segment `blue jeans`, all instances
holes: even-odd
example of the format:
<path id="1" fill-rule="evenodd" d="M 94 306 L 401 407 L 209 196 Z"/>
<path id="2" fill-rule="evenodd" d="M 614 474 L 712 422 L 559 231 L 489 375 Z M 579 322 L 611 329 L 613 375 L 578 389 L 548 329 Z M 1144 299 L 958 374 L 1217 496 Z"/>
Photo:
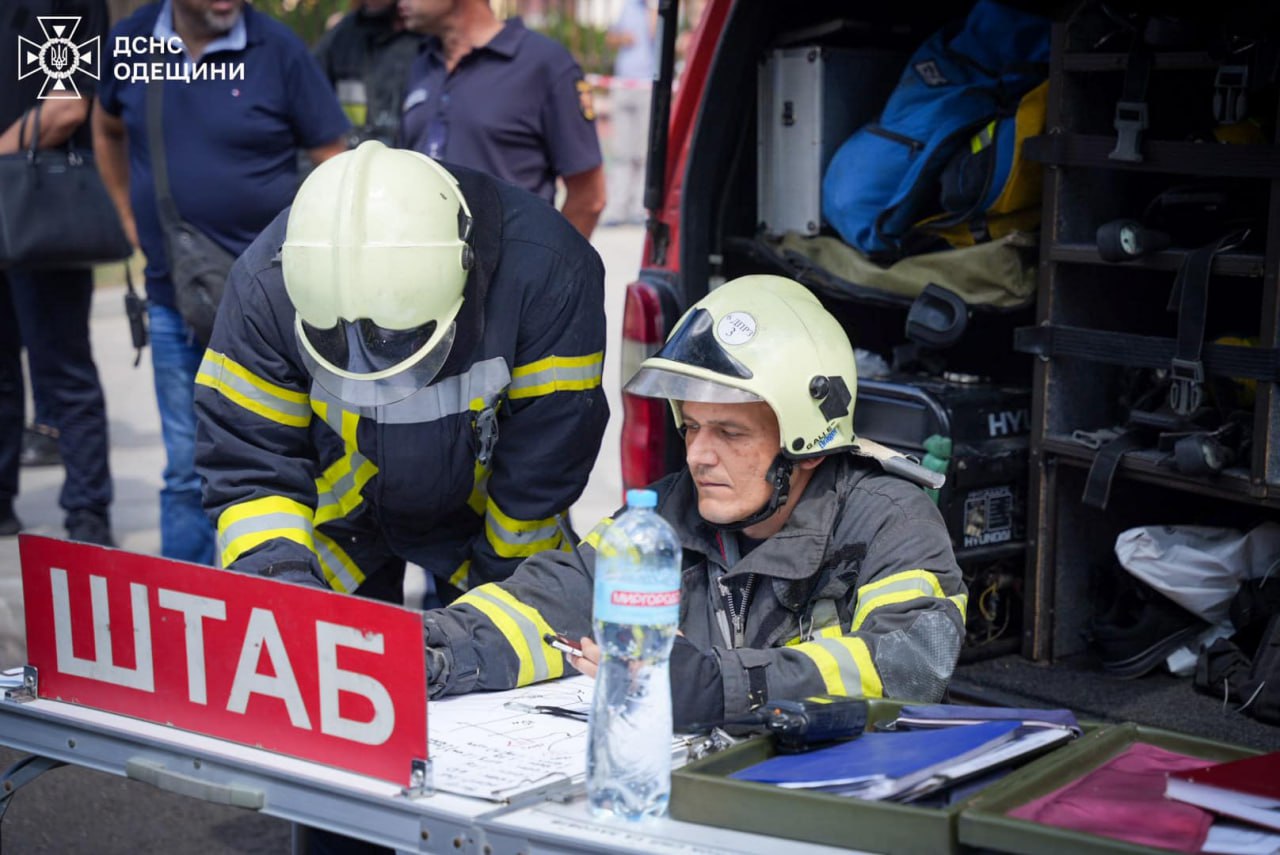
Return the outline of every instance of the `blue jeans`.
<path id="1" fill-rule="evenodd" d="M 210 565 L 215 565 L 215 529 L 203 510 L 202 480 L 195 467 L 195 438 L 194 381 L 204 352 L 177 311 L 169 306 L 149 304 L 148 311 L 154 379 L 166 457 L 160 501 L 161 552 L 164 557 Z"/>

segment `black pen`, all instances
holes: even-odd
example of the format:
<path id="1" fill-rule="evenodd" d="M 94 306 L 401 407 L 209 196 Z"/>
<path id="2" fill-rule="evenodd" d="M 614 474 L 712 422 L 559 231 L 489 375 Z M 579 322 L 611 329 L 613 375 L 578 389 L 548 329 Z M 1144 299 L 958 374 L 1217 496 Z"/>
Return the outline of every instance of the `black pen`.
<path id="1" fill-rule="evenodd" d="M 544 642 L 550 646 L 572 657 L 582 657 L 584 654 L 579 644 L 561 635 L 550 633 L 545 633 L 543 637 Z"/>

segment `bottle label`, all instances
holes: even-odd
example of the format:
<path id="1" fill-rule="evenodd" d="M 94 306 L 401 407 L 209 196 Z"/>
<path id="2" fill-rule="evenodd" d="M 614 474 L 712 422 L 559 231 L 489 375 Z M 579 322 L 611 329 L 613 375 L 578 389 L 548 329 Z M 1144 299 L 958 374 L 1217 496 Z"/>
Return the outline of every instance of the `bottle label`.
<path id="1" fill-rule="evenodd" d="M 599 586 L 596 591 L 594 607 L 595 620 L 610 623 L 629 624 L 649 626 L 672 625 L 677 623 L 679 616 L 680 591 L 629 583 L 621 587 Z"/>

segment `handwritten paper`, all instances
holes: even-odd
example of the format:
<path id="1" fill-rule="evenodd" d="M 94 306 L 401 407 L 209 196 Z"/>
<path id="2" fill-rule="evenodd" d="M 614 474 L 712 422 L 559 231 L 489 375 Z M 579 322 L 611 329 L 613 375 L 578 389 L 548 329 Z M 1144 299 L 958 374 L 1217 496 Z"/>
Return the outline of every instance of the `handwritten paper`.
<path id="1" fill-rule="evenodd" d="M 594 681 L 585 676 L 579 675 L 503 692 L 485 692 L 430 701 L 428 708 L 429 750 L 435 789 L 497 802 L 509 802 L 557 787 L 583 782 L 586 770 L 587 722 L 528 710 L 539 705 L 585 711 L 590 708 Z"/>

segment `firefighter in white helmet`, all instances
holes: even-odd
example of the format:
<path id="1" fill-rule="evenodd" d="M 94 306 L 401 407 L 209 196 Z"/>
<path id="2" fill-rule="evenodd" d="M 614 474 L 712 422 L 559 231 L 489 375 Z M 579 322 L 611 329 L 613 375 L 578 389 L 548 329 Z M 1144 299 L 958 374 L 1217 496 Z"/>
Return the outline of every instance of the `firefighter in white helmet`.
<path id="1" fill-rule="evenodd" d="M 504 578 L 529 555 L 563 546 L 558 519 L 581 494 L 597 453 L 609 412 L 600 384 L 605 331 L 602 264 L 592 247 L 552 208 L 528 194 L 467 169 L 448 169 L 420 154 L 368 142 L 317 167 L 300 188 L 294 203 L 249 248 L 234 267 L 197 383 L 197 465 L 206 481 L 205 504 L 217 527 L 221 565 L 400 603 L 406 560 L 429 571 L 445 603 L 470 586 Z"/>
<path id="2" fill-rule="evenodd" d="M 626 390 L 669 399 L 685 440 L 686 468 L 657 482 L 658 512 L 675 527 L 684 546 L 680 630 L 672 655 L 672 688 L 677 726 L 737 716 L 768 699 L 797 698 L 820 693 L 934 700 L 941 698 L 962 645 L 967 595 L 942 516 L 919 485 L 939 486 L 935 475 L 888 450 L 857 438 L 852 428 L 857 373 L 851 346 L 840 325 L 801 284 L 776 276 L 749 276 L 728 282 L 691 307 L 659 353 L 647 359 Z M 582 638 L 588 656 L 573 663 L 592 674 L 596 656 L 590 639 L 594 545 L 607 519 L 581 545 L 582 562 L 565 553 L 544 553 L 529 560 L 506 582 L 479 588 L 426 618 L 432 694 L 503 688 L 562 674 L 567 664 L 530 626 Z"/>

